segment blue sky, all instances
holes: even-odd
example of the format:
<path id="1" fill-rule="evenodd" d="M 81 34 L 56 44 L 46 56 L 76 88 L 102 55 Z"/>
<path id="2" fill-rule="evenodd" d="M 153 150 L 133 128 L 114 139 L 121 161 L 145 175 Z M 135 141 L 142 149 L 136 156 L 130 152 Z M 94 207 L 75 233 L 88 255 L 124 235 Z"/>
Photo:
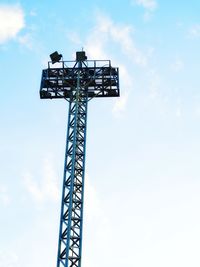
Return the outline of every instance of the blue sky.
<path id="1" fill-rule="evenodd" d="M 56 50 L 63 54 L 65 60 L 74 59 L 75 52 L 84 48 L 89 59 L 111 59 L 113 66 L 119 67 L 121 95 L 119 99 L 95 99 L 89 103 L 87 143 L 83 262 L 82 267 L 102 266 L 151 267 L 199 267 L 200 231 L 200 217 L 199 213 L 200 197 L 200 93 L 199 82 L 200 56 L 199 50 L 200 40 L 200 1 L 129 0 L 91 1 L 47 1 L 0 1 L 0 65 L 1 81 L 0 118 L 1 129 L 0 178 L 0 267 L 52 267 L 56 265 L 61 190 L 67 120 L 68 104 L 64 101 L 39 100 L 39 89 L 42 69 L 47 67 L 50 53 Z"/>

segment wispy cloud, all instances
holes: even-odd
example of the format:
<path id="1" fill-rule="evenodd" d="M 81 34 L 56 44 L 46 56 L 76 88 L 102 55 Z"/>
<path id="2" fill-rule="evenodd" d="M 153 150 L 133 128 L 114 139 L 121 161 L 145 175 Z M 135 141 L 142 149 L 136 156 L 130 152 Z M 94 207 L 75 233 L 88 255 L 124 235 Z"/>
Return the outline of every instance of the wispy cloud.
<path id="1" fill-rule="evenodd" d="M 97 57 L 104 58 L 107 56 L 105 52 L 108 49 L 105 49 L 108 45 L 111 46 L 117 45 L 120 49 L 122 53 L 126 55 L 133 60 L 134 63 L 141 66 L 145 66 L 147 62 L 146 56 L 144 54 L 141 50 L 137 48 L 133 38 L 133 34 L 134 30 L 132 26 L 128 25 L 123 25 L 116 23 L 109 17 L 99 12 L 96 16 L 96 25 L 91 31 L 87 38 L 85 48 L 86 46 L 89 52 L 92 57 Z"/>
<path id="2" fill-rule="evenodd" d="M 133 4 L 135 3 L 136 4 L 140 6 L 141 6 L 147 10 L 152 11 L 153 11 L 157 8 L 157 4 L 156 0 L 133 0 L 132 3 Z"/>
<path id="3" fill-rule="evenodd" d="M 124 89 L 124 91 L 123 89 L 119 98 L 114 99 L 114 104 L 112 110 L 113 115 L 118 118 L 122 117 L 124 113 L 126 110 L 129 95 L 133 85 L 133 78 L 130 74 L 128 69 L 123 64 L 119 64 L 120 76 L 121 81 L 122 79 L 122 83 L 121 83 Z"/>
<path id="4" fill-rule="evenodd" d="M 8 191 L 7 187 L 4 185 L 0 185 L 0 204 L 1 202 L 4 206 L 8 206 L 10 203 L 11 199 L 9 194 Z"/>
<path id="5" fill-rule="evenodd" d="M 115 103 L 112 110 L 113 114 L 117 117 L 121 117 L 123 113 L 126 108 L 127 103 L 128 99 L 128 94 L 129 96 L 128 92 L 125 92 L 121 97 L 116 99 L 115 102 Z"/>
<path id="6" fill-rule="evenodd" d="M 105 211 L 105 207 L 102 203 L 102 196 L 100 196 L 98 191 L 88 178 L 86 176 L 85 183 L 85 190 L 84 213 L 84 219 L 85 223 L 84 230 L 87 235 L 85 235 L 84 242 L 85 242 L 84 251 L 83 265 L 88 266 L 93 266 L 96 259 L 94 251 L 97 250 L 103 250 L 109 253 L 110 249 L 109 245 L 111 241 L 112 231 L 110 222 L 109 217 Z M 94 245 L 91 248 L 91 239 Z M 90 250 L 85 249 L 90 245 Z M 105 258 L 110 256 L 104 254 Z"/>
<path id="7" fill-rule="evenodd" d="M 134 32 L 135 34 L 135 28 L 129 24 L 119 23 L 114 20 L 109 16 L 101 11 L 97 11 L 95 13 L 94 26 L 86 33 L 85 38 L 86 39 L 80 40 L 78 33 L 74 32 L 72 36 L 68 36 L 68 39 L 75 45 L 82 43 L 84 48 L 87 52 L 88 59 L 112 59 L 113 66 L 118 66 L 120 71 L 120 85 L 123 89 L 120 98 L 114 100 L 114 105 L 112 109 L 112 112 L 115 117 L 122 117 L 126 109 L 130 92 L 133 88 L 134 80 L 134 75 L 130 66 L 137 66 L 140 68 L 148 68 L 148 62 L 153 52 L 153 48 L 149 50 L 144 51 L 140 48 L 135 39 Z"/>
<path id="8" fill-rule="evenodd" d="M 145 21 L 149 21 L 151 19 L 152 15 L 153 12 L 157 9 L 158 5 L 156 0 L 132 0 L 131 3 L 132 5 L 136 5 L 140 6 L 144 8 L 145 12 L 143 17 Z"/>
<path id="9" fill-rule="evenodd" d="M 33 42 L 32 37 L 30 33 L 26 33 L 25 35 L 21 36 L 18 37 L 18 42 L 25 47 L 31 50 L 33 47 Z"/>
<path id="10" fill-rule="evenodd" d="M 30 16 L 34 17 L 37 16 L 37 11 L 34 9 L 30 11 Z"/>
<path id="11" fill-rule="evenodd" d="M 31 172 L 26 172 L 23 176 L 24 183 L 27 190 L 30 194 L 34 201 L 39 202 L 39 203 L 44 202 L 47 200 L 58 201 L 59 197 L 59 191 L 57 181 L 57 177 L 55 172 L 49 159 L 45 159 L 44 162 L 42 173 L 42 177 L 41 181 L 38 181 Z"/>
<path id="12" fill-rule="evenodd" d="M 73 31 L 67 31 L 67 34 L 66 32 L 67 37 L 69 40 L 70 41 L 76 45 L 80 46 L 82 42 L 78 33 Z"/>
<path id="13" fill-rule="evenodd" d="M 170 67 L 172 71 L 177 72 L 179 72 L 184 69 L 184 64 L 183 60 L 182 60 L 178 58 L 171 64 L 171 66 Z"/>
<path id="14" fill-rule="evenodd" d="M 91 58 L 106 59 L 110 59 L 115 50 L 118 51 L 119 57 L 118 59 L 113 60 L 114 64 L 120 68 L 120 79 L 123 81 L 121 85 L 125 88 L 119 99 L 115 99 L 112 111 L 116 117 L 121 117 L 126 108 L 129 92 L 133 85 L 133 76 L 130 72 L 130 68 L 127 67 L 125 62 L 126 60 L 131 61 L 131 63 L 143 68 L 143 67 L 147 66 L 147 56 L 142 50 L 138 48 L 134 40 L 134 29 L 131 25 L 127 24 L 119 24 L 106 15 L 101 12 L 96 12 L 96 21 L 95 25 L 88 34 L 85 42 L 84 46 L 88 52 L 88 57 Z M 113 52 L 109 50 L 111 46 L 113 48 Z M 119 58 L 122 58 L 121 61 Z"/>
<path id="15" fill-rule="evenodd" d="M 160 85 L 161 81 L 160 80 L 160 76 L 158 72 L 156 72 L 158 71 L 153 69 L 148 72 L 149 86 L 149 95 L 151 99 L 156 99 L 159 94 L 160 90 L 158 89 L 160 89 Z"/>
<path id="16" fill-rule="evenodd" d="M 9 251 L 9 252 L 4 251 L 0 251 L 0 267 L 19 267 L 18 262 L 18 258 L 17 254 L 13 253 Z"/>
<path id="17" fill-rule="evenodd" d="M 191 26 L 188 31 L 188 36 L 191 38 L 195 38 L 193 39 L 200 38 L 200 24 L 195 24 Z"/>
<path id="18" fill-rule="evenodd" d="M 176 112 L 175 113 L 177 118 L 180 118 L 182 116 L 182 112 L 181 107 L 179 102 L 178 105 L 176 109 Z"/>
<path id="19" fill-rule="evenodd" d="M 85 214 L 87 218 L 88 221 L 92 221 L 93 219 L 98 217 L 102 215 L 102 211 L 98 194 L 96 189 L 91 183 L 88 177 L 86 177 L 85 182 Z"/>
<path id="20" fill-rule="evenodd" d="M 23 10 L 22 9 L 19 5 L 4 5 L 0 4 L 0 44 L 4 43 L 11 39 L 15 38 L 20 31 L 25 27 L 24 14 Z"/>

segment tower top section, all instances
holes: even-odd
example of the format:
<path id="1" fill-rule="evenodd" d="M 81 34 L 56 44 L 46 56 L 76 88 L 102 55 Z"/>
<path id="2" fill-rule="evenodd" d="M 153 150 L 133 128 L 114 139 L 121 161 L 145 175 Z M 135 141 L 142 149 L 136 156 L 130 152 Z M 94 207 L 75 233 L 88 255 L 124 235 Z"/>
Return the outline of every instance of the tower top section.
<path id="1" fill-rule="evenodd" d="M 48 62 L 48 68 L 42 71 L 42 76 L 40 90 L 40 98 L 45 99 L 50 99 L 59 98 L 70 99 L 74 93 L 78 89 L 80 93 L 80 96 L 85 97 L 91 98 L 96 97 L 119 97 L 119 71 L 117 67 L 112 67 L 110 60 L 88 60 L 85 51 L 76 51 L 76 60 L 72 61 L 62 61 L 62 54 L 60 54 L 56 51 L 50 55 L 51 61 Z"/>

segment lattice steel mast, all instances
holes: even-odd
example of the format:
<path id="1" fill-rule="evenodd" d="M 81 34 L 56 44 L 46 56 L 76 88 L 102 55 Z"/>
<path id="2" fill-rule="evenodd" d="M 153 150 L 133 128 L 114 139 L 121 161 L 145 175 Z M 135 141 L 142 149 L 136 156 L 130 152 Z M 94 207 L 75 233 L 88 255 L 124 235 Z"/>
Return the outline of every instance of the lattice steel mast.
<path id="1" fill-rule="evenodd" d="M 58 248 L 57 267 L 81 267 L 82 237 L 83 215 L 84 178 L 85 168 L 86 127 L 87 123 L 87 109 L 88 101 L 95 97 L 115 97 L 119 96 L 119 81 L 118 68 L 112 68 L 110 60 L 88 60 L 84 51 L 76 52 L 76 61 L 61 61 L 62 56 L 55 52 L 50 55 L 52 61 L 48 62 L 48 68 L 43 70 L 40 91 L 40 98 L 44 99 L 65 98 L 69 103 L 68 123 L 67 134 L 66 147 L 62 196 L 61 208 L 60 225 Z"/>

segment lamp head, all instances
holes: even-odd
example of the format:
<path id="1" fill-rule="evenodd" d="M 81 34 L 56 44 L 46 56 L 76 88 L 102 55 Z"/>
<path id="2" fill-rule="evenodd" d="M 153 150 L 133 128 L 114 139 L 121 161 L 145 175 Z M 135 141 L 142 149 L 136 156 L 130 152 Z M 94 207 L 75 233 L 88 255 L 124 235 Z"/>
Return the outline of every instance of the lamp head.
<path id="1" fill-rule="evenodd" d="M 52 63 L 53 64 L 57 62 L 59 62 L 62 57 L 62 54 L 58 54 L 58 53 L 56 50 L 54 53 L 50 54 L 50 56 Z"/>
<path id="2" fill-rule="evenodd" d="M 87 55 L 86 57 L 85 51 L 77 51 L 76 54 L 76 61 L 80 61 L 78 62 L 83 61 L 87 60 Z"/>

